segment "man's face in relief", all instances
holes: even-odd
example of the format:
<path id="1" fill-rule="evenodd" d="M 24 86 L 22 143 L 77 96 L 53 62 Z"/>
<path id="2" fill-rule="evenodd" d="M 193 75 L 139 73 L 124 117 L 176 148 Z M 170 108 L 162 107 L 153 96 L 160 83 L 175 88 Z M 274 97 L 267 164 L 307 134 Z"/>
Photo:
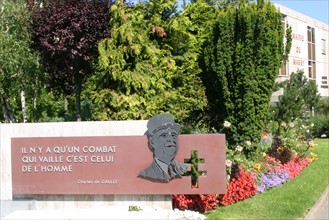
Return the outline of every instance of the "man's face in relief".
<path id="1" fill-rule="evenodd" d="M 178 145 L 177 147 L 178 141 L 178 133 L 173 128 L 169 127 L 160 130 L 155 133 L 152 138 L 152 142 L 151 144 L 154 149 L 155 157 L 167 164 L 170 164 L 173 159 L 174 159 L 176 155 L 178 150 Z"/>

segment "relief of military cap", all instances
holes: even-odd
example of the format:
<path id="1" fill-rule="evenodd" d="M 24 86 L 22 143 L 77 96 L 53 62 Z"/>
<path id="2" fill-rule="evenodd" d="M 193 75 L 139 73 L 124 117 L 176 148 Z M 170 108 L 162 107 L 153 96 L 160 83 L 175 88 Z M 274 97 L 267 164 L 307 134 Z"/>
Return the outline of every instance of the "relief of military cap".
<path id="1" fill-rule="evenodd" d="M 147 124 L 148 132 L 149 135 L 152 135 L 158 131 L 165 128 L 170 127 L 174 129 L 178 134 L 180 130 L 180 126 L 177 122 L 176 124 L 172 115 L 166 113 L 162 113 L 154 116 L 151 118 L 149 120 Z"/>

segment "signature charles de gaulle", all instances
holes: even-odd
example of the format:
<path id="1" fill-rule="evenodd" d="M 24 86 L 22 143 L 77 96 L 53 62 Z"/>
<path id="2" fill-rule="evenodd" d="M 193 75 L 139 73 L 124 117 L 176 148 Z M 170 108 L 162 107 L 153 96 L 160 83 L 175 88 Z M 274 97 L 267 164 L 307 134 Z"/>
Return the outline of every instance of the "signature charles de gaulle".
<path id="1" fill-rule="evenodd" d="M 150 148 L 153 152 L 153 157 L 154 159 L 152 164 L 144 170 L 139 173 L 139 177 L 159 182 L 168 182 L 172 179 L 176 178 L 180 178 L 184 173 L 187 168 L 187 164 L 179 163 L 174 159 L 178 151 L 178 136 L 180 129 L 180 125 L 174 122 L 172 115 L 164 113 L 156 115 L 149 120 L 147 124 L 147 133 L 149 145 Z"/>

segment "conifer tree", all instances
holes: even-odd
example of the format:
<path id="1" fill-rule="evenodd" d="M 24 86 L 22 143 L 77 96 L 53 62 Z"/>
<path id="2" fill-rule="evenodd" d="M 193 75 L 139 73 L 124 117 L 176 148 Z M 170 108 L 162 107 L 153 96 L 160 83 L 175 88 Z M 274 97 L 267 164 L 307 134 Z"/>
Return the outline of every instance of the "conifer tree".
<path id="1" fill-rule="evenodd" d="M 245 145 L 245 141 L 258 142 L 261 136 L 261 132 L 266 122 L 270 99 L 277 74 L 280 67 L 280 63 L 284 58 L 284 50 L 283 33 L 281 21 L 281 15 L 270 2 L 261 0 L 256 3 L 245 3 L 243 0 L 233 7 L 228 7 L 223 10 L 219 10 L 211 36 L 208 40 L 204 50 L 204 54 L 203 65 L 204 75 L 203 79 L 207 89 L 207 95 L 210 109 L 209 113 L 212 119 L 212 125 L 219 129 L 225 120 L 231 122 L 231 127 L 226 129 L 228 142 L 232 145 L 241 144 Z M 248 146 L 247 151 L 253 151 L 252 146 Z M 291 48 L 285 48 L 288 53 Z"/>
<path id="2" fill-rule="evenodd" d="M 203 109 L 206 104 L 205 94 L 201 80 L 198 75 L 201 71 L 197 62 L 198 52 L 197 39 L 189 30 L 191 23 L 188 17 L 180 17 L 172 14 L 168 17 L 168 13 L 175 5 L 175 1 L 169 0 L 154 0 L 146 4 L 139 3 L 133 8 L 127 6 L 123 1 L 119 0 L 111 8 L 112 17 L 110 23 L 111 28 L 110 33 L 111 37 L 103 40 L 99 45 L 99 63 L 100 71 L 90 82 L 89 90 L 95 105 L 96 119 L 103 120 L 147 119 L 156 114 L 163 112 L 171 113 L 179 123 L 187 121 L 194 112 Z"/>

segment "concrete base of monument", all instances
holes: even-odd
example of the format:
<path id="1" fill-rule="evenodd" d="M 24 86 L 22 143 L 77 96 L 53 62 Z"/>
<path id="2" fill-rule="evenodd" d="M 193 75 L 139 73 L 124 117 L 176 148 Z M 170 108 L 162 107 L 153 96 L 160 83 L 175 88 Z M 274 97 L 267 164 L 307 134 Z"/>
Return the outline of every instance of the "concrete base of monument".
<path id="1" fill-rule="evenodd" d="M 115 208 L 117 209 L 95 210 L 91 209 L 91 210 L 35 210 L 19 210 L 12 213 L 4 217 L 3 219 L 13 219 L 17 220 L 22 219 L 26 220 L 31 219 L 35 220 L 40 219 L 40 220 L 49 219 L 56 219 L 60 220 L 69 219 L 73 220 L 74 219 L 134 219 L 154 219 L 155 215 L 154 216 L 154 211 L 130 212 L 125 208 Z M 168 211 L 162 211 L 156 213 L 156 217 L 160 219 L 168 219 Z"/>
<path id="2" fill-rule="evenodd" d="M 172 200 L 170 195 L 97 195 L 88 195 L 72 196 L 68 195 L 64 196 L 59 195 L 37 196 L 36 195 L 29 199 L 27 197 L 17 198 L 13 200 L 0 200 L 1 206 L 1 219 L 6 216 L 17 215 L 21 215 L 18 213 L 31 213 L 31 214 L 40 212 L 42 214 L 46 210 L 51 213 L 53 209 L 57 213 L 68 213 L 64 210 L 72 210 L 69 212 L 78 213 L 84 210 L 113 210 L 122 209 L 122 207 L 127 207 L 131 206 L 140 207 L 144 207 L 143 210 L 154 210 L 154 209 L 168 211 L 172 210 Z M 15 217 L 11 218 L 15 220 Z"/>
<path id="3" fill-rule="evenodd" d="M 30 220 L 45 219 L 72 220 L 93 219 L 97 220 L 106 219 L 160 219 L 167 220 L 188 219 L 198 219 L 202 220 L 205 219 L 205 216 L 197 212 L 189 211 L 170 210 L 164 210 L 160 208 L 138 207 L 142 209 L 139 211 L 129 211 L 129 207 L 125 206 L 126 207 L 119 207 L 107 209 L 96 209 L 74 210 L 18 210 L 6 216 L 1 219 L 8 220 Z"/>
<path id="4" fill-rule="evenodd" d="M 33 210 L 35 209 L 35 205 L 34 201 L 28 200 L 19 201 L 5 200 L 0 200 L 1 206 L 0 212 L 0 216 L 1 220 L 4 216 L 10 215 L 9 214 L 16 211 L 17 210 Z"/>

